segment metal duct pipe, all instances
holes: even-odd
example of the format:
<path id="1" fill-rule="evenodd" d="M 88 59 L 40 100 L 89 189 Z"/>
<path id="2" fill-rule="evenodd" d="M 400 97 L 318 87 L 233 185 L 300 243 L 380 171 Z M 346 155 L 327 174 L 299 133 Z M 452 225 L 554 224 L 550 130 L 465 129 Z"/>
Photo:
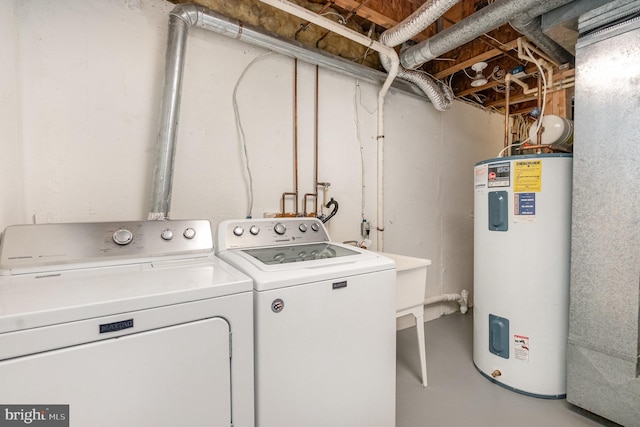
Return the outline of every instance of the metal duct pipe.
<path id="1" fill-rule="evenodd" d="M 574 63 L 574 57 L 560 45 L 543 33 L 541 26 L 542 20 L 540 16 L 530 19 L 526 14 L 517 16 L 509 22 L 510 25 L 549 56 L 556 64 L 570 63 Z"/>
<path id="2" fill-rule="evenodd" d="M 519 15 L 524 14 L 532 18 L 567 3 L 573 0 L 496 0 L 496 1 L 470 16 L 434 36 L 429 39 L 407 49 L 401 55 L 401 65 L 408 69 L 416 68 L 424 63 L 432 60 L 439 56 L 475 39 L 481 35 L 502 25 Z"/>
<path id="3" fill-rule="evenodd" d="M 380 42 L 387 46 L 394 47 L 399 45 L 405 42 L 426 28 L 434 22 L 450 8 L 460 0 L 428 0 L 412 14 L 397 25 L 392 28 L 385 31 L 380 37 Z M 405 69 L 404 67 L 400 66 L 397 77 L 415 84 L 424 92 L 438 111 L 445 111 L 450 108 L 453 98 L 453 94 L 450 88 L 425 73 Z M 381 63 L 387 72 L 391 66 L 390 59 L 381 54 L 380 57 Z"/>
<path id="4" fill-rule="evenodd" d="M 165 64 L 165 77 L 161 108 L 159 131 L 157 141 L 156 157 L 153 176 L 151 208 L 148 218 L 152 220 L 167 220 L 170 204 L 173 174 L 173 168 L 181 92 L 188 27 L 184 20 L 172 12 L 169 21 L 169 33 Z"/>
<path id="5" fill-rule="evenodd" d="M 166 55 L 165 76 L 156 153 L 156 161 L 153 174 L 151 207 L 148 219 L 167 220 L 170 206 L 174 157 L 178 123 L 183 70 L 185 61 L 186 43 L 189 27 L 195 26 L 233 38 L 291 57 L 297 58 L 306 62 L 324 67 L 346 75 L 379 84 L 386 82 L 388 78 L 387 74 L 336 56 L 317 49 L 309 48 L 298 42 L 274 35 L 264 30 L 243 23 L 212 11 L 204 7 L 191 4 L 177 5 L 170 13 L 168 41 Z M 422 98 L 425 94 L 416 87 L 405 82 L 393 80 L 393 87 Z"/>

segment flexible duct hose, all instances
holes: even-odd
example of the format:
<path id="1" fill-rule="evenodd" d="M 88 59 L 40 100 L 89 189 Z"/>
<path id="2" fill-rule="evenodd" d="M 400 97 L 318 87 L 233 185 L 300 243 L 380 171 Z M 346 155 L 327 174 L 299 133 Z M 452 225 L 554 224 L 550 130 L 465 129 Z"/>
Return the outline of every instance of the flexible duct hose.
<path id="1" fill-rule="evenodd" d="M 394 47 L 405 42 L 422 31 L 434 22 L 459 0 L 428 0 L 410 16 L 394 27 L 384 32 L 380 37 L 380 42 L 387 46 Z M 413 83 L 420 88 L 431 101 L 437 111 L 445 111 L 450 108 L 453 98 L 453 94 L 450 88 L 442 83 L 424 73 L 416 71 L 408 70 L 400 66 L 397 77 Z M 384 55 L 380 53 L 380 59 L 385 70 L 389 71 L 391 64 L 390 60 Z"/>
<path id="2" fill-rule="evenodd" d="M 420 71 L 415 71 L 407 70 L 400 66 L 397 77 L 410 82 L 413 83 L 420 88 L 431 101 L 437 111 L 445 111 L 450 108 L 454 97 L 450 88 L 445 84 Z M 381 62 L 383 67 L 387 68 L 388 61 L 386 57 L 382 55 L 380 55 Z"/>
<path id="3" fill-rule="evenodd" d="M 388 46 L 395 47 L 407 41 L 417 34 L 421 32 L 434 22 L 460 0 L 428 0 L 412 14 L 397 25 L 386 31 L 380 36 L 380 42 Z"/>

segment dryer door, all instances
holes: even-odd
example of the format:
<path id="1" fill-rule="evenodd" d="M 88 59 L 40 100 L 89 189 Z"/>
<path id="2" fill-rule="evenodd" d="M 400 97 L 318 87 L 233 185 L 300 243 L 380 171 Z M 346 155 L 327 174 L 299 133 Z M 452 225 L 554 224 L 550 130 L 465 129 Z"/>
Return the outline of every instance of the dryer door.
<path id="1" fill-rule="evenodd" d="M 218 426 L 228 427 L 231 423 L 230 344 L 230 326 L 223 318 L 215 317 L 148 331 L 7 360 L 0 362 L 0 401 L 1 405 L 18 404 L 27 412 L 29 405 L 37 406 L 58 404 L 69 405 L 70 425 L 89 427 L 108 426 L 132 427 Z"/>

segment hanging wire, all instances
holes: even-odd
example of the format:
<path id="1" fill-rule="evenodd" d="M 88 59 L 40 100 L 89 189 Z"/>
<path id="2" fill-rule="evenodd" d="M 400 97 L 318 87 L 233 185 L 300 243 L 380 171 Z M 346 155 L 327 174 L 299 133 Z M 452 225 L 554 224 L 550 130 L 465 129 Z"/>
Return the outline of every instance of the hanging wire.
<path id="1" fill-rule="evenodd" d="M 336 12 L 328 11 L 323 13 L 322 12 L 321 16 L 331 15 L 333 16 L 337 16 L 338 18 L 339 23 L 343 25 L 346 25 L 346 21 L 344 17 L 340 14 Z"/>
<path id="2" fill-rule="evenodd" d="M 237 101 L 237 92 L 240 84 L 249 69 L 256 63 L 274 52 L 269 51 L 253 59 L 244 69 L 237 81 L 233 91 L 233 105 L 237 136 L 242 146 L 248 180 L 248 196 L 249 198 L 246 218 L 252 218 L 252 214 L 254 199 L 254 194 L 252 172 L 251 172 L 245 134 L 241 119 L 240 113 Z"/>

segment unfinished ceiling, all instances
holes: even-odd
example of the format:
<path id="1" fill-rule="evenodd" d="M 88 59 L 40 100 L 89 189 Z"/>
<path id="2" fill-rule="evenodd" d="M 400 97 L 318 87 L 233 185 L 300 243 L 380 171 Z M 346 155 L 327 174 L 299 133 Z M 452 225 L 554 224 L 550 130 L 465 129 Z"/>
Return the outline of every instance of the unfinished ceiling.
<path id="1" fill-rule="evenodd" d="M 538 69 L 534 64 L 518 57 L 518 38 L 523 36 L 507 23 L 484 33 L 474 39 L 419 66 L 417 70 L 425 72 L 449 86 L 457 98 L 484 108 L 504 111 L 508 98 L 510 114 L 526 114 L 538 105 Z M 317 48 L 375 69 L 383 70 L 377 53 L 337 35 L 266 5 L 257 0 L 197 0 L 195 3 L 246 23 L 298 41 L 308 46 Z M 426 0 L 291 0 L 291 1 L 377 40 L 384 31 L 395 26 L 423 5 Z M 548 92 L 546 107 L 550 113 L 571 118 L 572 78 L 574 73 L 571 54 L 574 32 L 571 28 L 556 26 L 555 30 L 562 29 L 562 44 L 567 61 L 555 61 L 553 72 L 556 87 Z M 455 4 L 431 25 L 415 36 L 405 46 L 427 40 L 495 2 L 499 3 L 505 0 L 462 0 Z M 524 71 L 518 74 L 521 84 L 510 83 L 509 95 L 505 96 L 505 75 L 519 67 Z M 479 68 L 484 79 L 472 85 Z M 175 3 L 187 3 L 183 0 L 171 0 Z M 476 63 L 487 64 L 478 66 L 472 68 Z"/>

